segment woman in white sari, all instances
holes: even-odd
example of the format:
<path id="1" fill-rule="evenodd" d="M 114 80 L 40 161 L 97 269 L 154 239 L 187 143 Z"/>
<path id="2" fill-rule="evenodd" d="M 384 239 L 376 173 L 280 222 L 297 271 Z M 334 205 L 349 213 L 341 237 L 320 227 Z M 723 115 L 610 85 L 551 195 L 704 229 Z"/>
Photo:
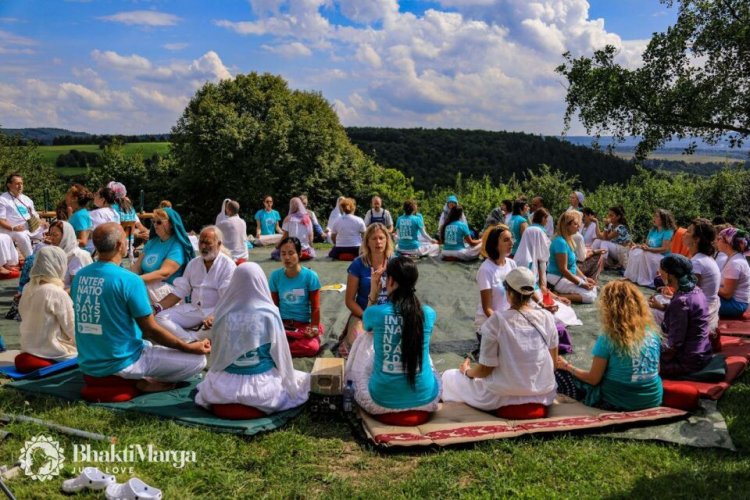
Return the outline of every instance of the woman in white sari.
<path id="1" fill-rule="evenodd" d="M 301 405 L 308 399 L 311 375 L 294 369 L 279 309 L 273 303 L 266 277 L 261 268 L 256 263 L 244 263 L 237 267 L 227 290 L 216 306 L 213 323 L 207 337 L 211 342 L 212 349 L 209 359 L 209 370 L 204 379 L 197 387 L 196 404 L 208 408 L 215 404 L 239 404 L 252 407 L 268 414 L 279 412 Z"/>

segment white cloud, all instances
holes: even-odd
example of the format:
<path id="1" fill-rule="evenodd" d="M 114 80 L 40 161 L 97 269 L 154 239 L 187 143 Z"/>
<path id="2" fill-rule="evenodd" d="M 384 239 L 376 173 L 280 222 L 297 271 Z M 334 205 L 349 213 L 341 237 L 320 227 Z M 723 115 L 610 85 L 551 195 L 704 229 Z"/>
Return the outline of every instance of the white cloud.
<path id="1" fill-rule="evenodd" d="M 35 52 L 31 47 L 38 45 L 37 41 L 33 39 L 15 34 L 11 32 L 0 30 L 0 54 L 32 54 Z"/>
<path id="2" fill-rule="evenodd" d="M 150 61 L 144 57 L 133 54 L 129 56 L 122 56 L 113 51 L 100 51 L 96 49 L 91 52 L 91 57 L 100 65 L 106 68 L 124 71 L 147 71 L 152 67 Z"/>
<path id="3" fill-rule="evenodd" d="M 174 51 L 179 51 L 184 49 L 188 47 L 189 43 L 169 43 L 162 45 L 162 47 L 167 50 Z"/>
<path id="4" fill-rule="evenodd" d="M 382 66 L 382 62 L 381 58 L 375 50 L 368 44 L 363 44 L 359 46 L 356 52 L 355 57 L 358 61 L 365 63 L 375 68 L 379 68 Z"/>
<path id="5" fill-rule="evenodd" d="M 280 55 L 287 58 L 302 57 L 307 57 L 312 55 L 312 51 L 305 45 L 299 42 L 294 42 L 290 43 L 273 46 L 265 45 L 260 46 L 266 51 Z"/>
<path id="6" fill-rule="evenodd" d="M 177 24 L 181 19 L 176 15 L 154 11 L 128 11 L 126 12 L 119 12 L 112 15 L 99 17 L 98 19 L 105 21 L 121 23 L 127 25 L 134 25 L 154 27 L 173 26 Z"/>
<path id="7" fill-rule="evenodd" d="M 371 23 L 377 21 L 384 20 L 388 22 L 394 19 L 398 13 L 399 7 L 396 0 L 340 0 L 338 3 L 343 15 L 352 20 L 362 23 Z"/>
<path id="8" fill-rule="evenodd" d="M 167 95 L 155 89 L 149 89 L 141 87 L 134 87 L 133 90 L 134 94 L 147 102 L 152 103 L 165 109 L 176 112 L 181 112 L 190 100 L 187 96 L 173 96 Z"/>

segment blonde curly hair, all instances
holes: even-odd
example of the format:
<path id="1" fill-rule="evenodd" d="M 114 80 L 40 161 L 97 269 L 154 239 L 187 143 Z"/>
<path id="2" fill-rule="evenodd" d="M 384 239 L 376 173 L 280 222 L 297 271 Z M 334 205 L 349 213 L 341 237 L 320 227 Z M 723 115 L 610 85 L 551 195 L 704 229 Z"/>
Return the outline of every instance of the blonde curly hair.
<path id="1" fill-rule="evenodd" d="M 616 280 L 606 284 L 601 290 L 598 298 L 601 322 L 603 330 L 617 350 L 623 354 L 637 356 L 642 346 L 648 330 L 658 333 L 650 308 L 645 298 L 635 285 L 625 280 Z"/>

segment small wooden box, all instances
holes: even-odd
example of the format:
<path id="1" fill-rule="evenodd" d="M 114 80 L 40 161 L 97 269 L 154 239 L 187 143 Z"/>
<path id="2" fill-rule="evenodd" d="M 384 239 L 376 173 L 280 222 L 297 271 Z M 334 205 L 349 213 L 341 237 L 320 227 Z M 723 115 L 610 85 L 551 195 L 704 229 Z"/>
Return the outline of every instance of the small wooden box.
<path id="1" fill-rule="evenodd" d="M 342 395 L 344 387 L 344 360 L 340 358 L 316 358 L 311 375 L 311 392 L 322 395 Z"/>

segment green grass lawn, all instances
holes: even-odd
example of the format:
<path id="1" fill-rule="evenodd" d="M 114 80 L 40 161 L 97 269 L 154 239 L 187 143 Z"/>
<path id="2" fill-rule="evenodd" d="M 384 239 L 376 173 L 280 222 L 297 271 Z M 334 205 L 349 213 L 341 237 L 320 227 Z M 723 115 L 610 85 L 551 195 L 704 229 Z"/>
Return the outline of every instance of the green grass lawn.
<path id="1" fill-rule="evenodd" d="M 87 145 L 42 146 L 37 147 L 44 164 L 54 166 L 59 155 L 67 153 L 73 149 L 89 152 L 101 152 L 98 145 L 92 144 Z M 149 157 L 156 153 L 165 154 L 168 150 L 169 146 L 169 142 L 147 142 L 145 143 L 129 143 L 124 145 L 124 154 L 129 155 L 140 153 L 144 158 Z M 66 175 L 75 175 L 68 168 L 59 170 L 65 170 Z M 86 170 L 84 169 L 75 169 L 78 170 Z"/>

